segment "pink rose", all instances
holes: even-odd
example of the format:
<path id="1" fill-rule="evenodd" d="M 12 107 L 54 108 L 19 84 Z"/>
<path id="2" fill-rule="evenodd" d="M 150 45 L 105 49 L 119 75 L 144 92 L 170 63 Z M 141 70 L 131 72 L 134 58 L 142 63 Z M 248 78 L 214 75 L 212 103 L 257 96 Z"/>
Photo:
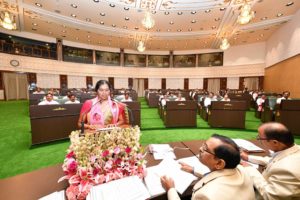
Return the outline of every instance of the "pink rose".
<path id="1" fill-rule="evenodd" d="M 109 150 L 106 150 L 102 152 L 102 157 L 107 157 L 109 154 Z"/>
<path id="2" fill-rule="evenodd" d="M 114 154 L 119 154 L 121 150 L 120 147 L 117 146 L 114 150 Z"/>
<path id="3" fill-rule="evenodd" d="M 128 146 L 125 150 L 125 151 L 128 155 L 131 151 L 131 148 L 129 147 Z"/>

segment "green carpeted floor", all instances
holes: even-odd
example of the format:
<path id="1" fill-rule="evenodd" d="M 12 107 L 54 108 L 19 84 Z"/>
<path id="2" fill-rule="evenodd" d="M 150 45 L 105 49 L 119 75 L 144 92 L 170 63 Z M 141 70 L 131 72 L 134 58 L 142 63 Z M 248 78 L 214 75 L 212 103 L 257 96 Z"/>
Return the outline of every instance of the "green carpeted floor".
<path id="1" fill-rule="evenodd" d="M 33 148 L 30 148 L 31 137 L 30 130 L 30 124 L 28 108 L 28 101 L 12 101 L 6 102 L 0 101 L 0 136 L 1 140 L 0 145 L 0 177 L 1 179 L 41 168 L 63 162 L 66 150 L 70 144 L 67 140 L 37 146 Z M 177 141 L 207 139 L 211 134 L 216 133 L 225 135 L 234 138 L 254 139 L 257 135 L 256 131 L 261 122 L 254 117 L 254 112 L 252 111 L 247 112 L 246 121 L 246 130 L 234 129 L 214 129 L 209 127 L 207 123 L 199 117 L 197 119 L 197 128 L 165 128 L 162 121 L 159 117 L 156 108 L 149 108 L 143 98 L 141 98 L 141 119 L 142 123 L 141 130 L 142 134 L 141 141 L 142 146 L 152 143 L 163 143 Z M 296 142 L 300 145 L 300 138 L 297 136 Z"/>

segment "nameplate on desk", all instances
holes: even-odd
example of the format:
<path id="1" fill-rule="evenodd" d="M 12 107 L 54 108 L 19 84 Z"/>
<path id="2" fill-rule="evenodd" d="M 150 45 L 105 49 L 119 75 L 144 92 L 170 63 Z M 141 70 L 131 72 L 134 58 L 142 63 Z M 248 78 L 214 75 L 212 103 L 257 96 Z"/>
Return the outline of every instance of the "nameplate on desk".
<path id="1" fill-rule="evenodd" d="M 233 105 L 228 103 L 223 105 L 226 106 L 231 107 Z"/>
<path id="2" fill-rule="evenodd" d="M 180 103 L 176 105 L 180 106 L 185 106 L 187 104 L 182 103 Z"/>
<path id="3" fill-rule="evenodd" d="M 54 108 L 53 111 L 61 111 L 68 110 L 66 108 L 62 107 L 57 107 L 59 108 Z"/>

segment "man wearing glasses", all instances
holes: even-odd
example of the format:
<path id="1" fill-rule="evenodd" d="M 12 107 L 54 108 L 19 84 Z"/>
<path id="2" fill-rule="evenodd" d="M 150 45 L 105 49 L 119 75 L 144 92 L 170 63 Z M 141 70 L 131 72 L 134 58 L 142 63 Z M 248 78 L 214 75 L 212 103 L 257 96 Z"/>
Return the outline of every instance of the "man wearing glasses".
<path id="1" fill-rule="evenodd" d="M 258 134 L 257 138 L 265 148 L 274 152 L 275 153 L 271 153 L 272 157 L 266 157 L 250 156 L 243 152 L 241 154 L 242 159 L 254 163 L 262 165 L 266 167 L 262 174 L 254 168 L 249 166 L 245 168 L 252 178 L 258 194 L 258 199 L 275 200 L 287 199 L 292 200 L 300 199 L 300 147 L 294 143 L 294 138 L 290 131 L 283 125 L 279 123 L 272 122 L 270 123 L 266 123 L 260 126 L 258 130 Z"/>
<path id="2" fill-rule="evenodd" d="M 245 171 L 242 166 L 237 166 L 240 162 L 240 154 L 238 146 L 229 138 L 220 135 L 214 134 L 199 148 L 199 160 L 210 169 L 210 173 L 203 175 L 204 174 L 195 173 L 193 167 L 183 163 L 179 163 L 182 165 L 182 169 L 195 175 L 201 178 L 195 185 L 193 189 L 192 200 L 208 199 L 213 200 L 231 200 L 235 199 L 254 200 L 255 196 L 252 181 Z M 165 176 L 164 175 L 161 179 L 162 184 L 167 191 L 169 200 L 176 200 L 180 199 L 174 187 L 175 187 L 173 179 Z"/>

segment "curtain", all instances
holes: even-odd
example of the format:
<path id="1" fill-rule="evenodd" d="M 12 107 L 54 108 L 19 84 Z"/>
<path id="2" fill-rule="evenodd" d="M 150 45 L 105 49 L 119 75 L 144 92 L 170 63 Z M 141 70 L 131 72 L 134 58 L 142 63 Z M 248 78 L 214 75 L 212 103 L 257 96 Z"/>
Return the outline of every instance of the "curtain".
<path id="1" fill-rule="evenodd" d="M 4 83 L 6 100 L 11 100 L 28 99 L 28 87 L 27 76 L 26 74 L 14 73 L 3 73 L 3 79 Z"/>
<path id="2" fill-rule="evenodd" d="M 220 80 L 219 78 L 217 79 L 208 79 L 208 89 L 206 89 L 210 92 L 217 93 L 220 89 Z"/>
<path id="3" fill-rule="evenodd" d="M 245 87 L 249 88 L 247 89 L 250 90 L 258 90 L 259 82 L 259 78 L 257 77 L 250 77 L 248 78 L 244 78 L 244 83 Z"/>

